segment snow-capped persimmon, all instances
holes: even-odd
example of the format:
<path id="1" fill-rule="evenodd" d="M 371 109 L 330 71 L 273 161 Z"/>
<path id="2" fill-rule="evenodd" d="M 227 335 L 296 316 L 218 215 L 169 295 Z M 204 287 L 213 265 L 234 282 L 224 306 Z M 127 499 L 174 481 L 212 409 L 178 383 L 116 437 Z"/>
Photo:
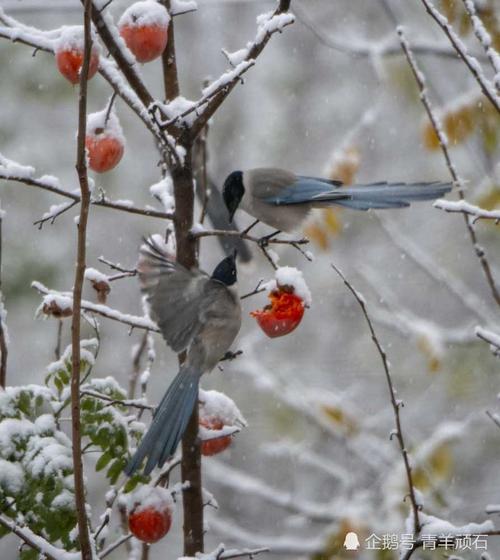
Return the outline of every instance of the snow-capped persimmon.
<path id="1" fill-rule="evenodd" d="M 201 452 L 203 456 L 212 456 L 220 453 L 226 449 L 231 445 L 232 439 L 231 435 L 224 436 L 211 439 L 203 440 L 201 444 Z M 202 419 L 200 421 L 200 425 L 204 427 L 208 432 L 211 430 L 220 430 L 224 427 L 224 423 L 219 419 L 215 418 L 209 419 Z"/>
<path id="2" fill-rule="evenodd" d="M 102 111 L 88 116 L 87 125 L 87 131 L 85 143 L 88 155 L 88 159 L 89 167 L 94 171 L 101 173 L 106 172 L 112 169 L 118 164 L 122 157 L 124 152 L 124 139 L 122 130 L 117 117 L 112 110 L 106 123 L 106 111 Z"/>
<path id="3" fill-rule="evenodd" d="M 165 7 L 158 3 L 151 0 L 146 0 L 135 3 L 124 12 L 118 23 L 120 33 L 127 46 L 134 55 L 137 61 L 143 63 L 149 62 L 161 56 L 166 47 L 168 39 L 168 29 L 170 17 Z"/>
<path id="4" fill-rule="evenodd" d="M 156 542 L 166 535 L 171 528 L 174 504 L 171 494 L 166 488 L 143 485 L 128 498 L 129 502 L 129 510 L 128 521 L 130 532 L 138 539 L 147 543 L 152 543 Z"/>
<path id="5" fill-rule="evenodd" d="M 159 509 L 153 506 L 147 507 L 140 507 L 133 511 L 129 515 L 128 522 L 130 531 L 135 537 L 143 542 L 150 543 L 155 543 L 165 536 L 171 528 L 172 520 L 172 514 L 169 508 Z"/>
<path id="6" fill-rule="evenodd" d="M 274 338 L 286 335 L 292 332 L 300 323 L 304 314 L 305 306 L 303 299 L 294 293 L 293 288 L 288 286 L 279 286 L 267 295 L 271 303 L 262 309 L 251 312 L 251 316 L 255 318 L 261 328 L 268 337 Z"/>
<path id="7" fill-rule="evenodd" d="M 55 51 L 56 64 L 60 73 L 69 81 L 73 84 L 78 84 L 84 56 L 84 42 L 83 27 L 79 26 L 66 26 L 63 29 L 56 44 Z M 94 40 L 92 47 L 88 73 L 88 79 L 90 79 L 96 74 L 99 64 L 99 47 Z"/>

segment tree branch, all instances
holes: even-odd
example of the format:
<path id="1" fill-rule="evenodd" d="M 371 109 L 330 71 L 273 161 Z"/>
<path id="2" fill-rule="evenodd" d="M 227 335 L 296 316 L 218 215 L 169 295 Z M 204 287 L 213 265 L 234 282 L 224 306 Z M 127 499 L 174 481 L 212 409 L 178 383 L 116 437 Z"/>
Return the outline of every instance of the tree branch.
<path id="1" fill-rule="evenodd" d="M 460 199 L 464 201 L 463 183 L 451 159 L 448 147 L 448 140 L 434 111 L 427 95 L 425 76 L 419 68 L 408 44 L 403 30 L 400 26 L 397 31 L 403 51 L 417 83 L 420 93 L 420 98 L 436 134 L 448 168 L 454 183 L 457 187 Z M 479 246 L 473 222 L 468 214 L 464 214 L 464 218 L 471 242 L 478 258 L 496 304 L 500 307 L 500 293 L 496 286 L 488 259 L 483 248 Z M 422 0 L 426 5 L 429 4 L 428 0 Z M 432 13 L 436 12 L 435 7 Z"/>
<path id="2" fill-rule="evenodd" d="M 81 305 L 82 293 L 86 263 L 86 239 L 88 218 L 90 202 L 90 191 L 88 181 L 85 144 L 87 113 L 87 93 L 88 77 L 92 44 L 91 27 L 92 0 L 84 0 L 84 51 L 83 62 L 80 75 L 77 147 L 77 157 L 76 168 L 80 185 L 81 199 L 77 241 L 77 257 L 73 293 L 73 302 L 71 331 L 72 353 L 71 397 L 72 441 L 75 499 L 81 555 L 82 560 L 94 560 L 93 547 L 90 540 L 89 527 L 87 515 L 82 456 L 80 408 L 80 347 Z"/>
<path id="3" fill-rule="evenodd" d="M 5 388 L 7 376 L 7 359 L 8 355 L 7 334 L 5 322 L 5 315 L 3 298 L 1 273 L 2 271 L 3 241 L 3 212 L 0 208 L 0 387 Z"/>
<path id="4" fill-rule="evenodd" d="M 471 21 L 474 32 L 478 40 L 481 44 L 488 58 L 495 73 L 494 81 L 497 91 L 500 91 L 500 56 L 493 46 L 491 37 L 477 13 L 473 0 L 463 0 L 465 9 L 468 14 Z"/>
<path id="5" fill-rule="evenodd" d="M 62 557 L 65 560 L 80 560 L 81 556 L 79 552 L 75 553 L 69 553 L 52 545 L 48 541 L 32 532 L 28 527 L 20 527 L 13 521 L 4 515 L 0 515 L 0 524 L 7 529 L 20 538 L 29 546 L 40 553 L 49 560 L 60 560 Z"/>
<path id="6" fill-rule="evenodd" d="M 97 304 L 85 300 L 81 300 L 81 309 L 89 312 L 94 313 L 129 326 L 133 328 L 144 329 L 155 332 L 160 332 L 158 327 L 152 320 L 147 317 L 136 316 L 123 313 L 107 306 L 102 304 Z M 59 292 L 49 289 L 41 283 L 34 281 L 31 286 L 41 294 L 46 295 L 63 296 L 71 299 L 72 297 L 70 293 L 64 292 Z"/>
<path id="7" fill-rule="evenodd" d="M 500 115 L 500 99 L 494 86 L 485 76 L 479 63 L 475 58 L 468 54 L 467 49 L 445 17 L 439 12 L 430 0 L 421 0 L 429 14 L 445 33 L 456 52 L 466 65 L 478 83 L 482 91 Z"/>
<path id="8" fill-rule="evenodd" d="M 248 62 L 256 59 L 264 49 L 272 35 L 276 32 L 281 32 L 284 27 L 293 23 L 294 18 L 291 14 L 287 17 L 282 17 L 289 11 L 291 0 L 280 0 L 278 7 L 269 19 L 260 26 L 255 40 L 247 50 L 244 60 Z M 237 75 L 225 83 L 223 88 L 219 89 L 195 121 L 190 131 L 190 135 L 192 139 L 196 138 L 203 129 L 209 120 L 240 80 L 240 76 Z M 281 20 L 274 20 L 279 17 L 284 18 Z M 272 24 L 273 20 L 275 25 Z"/>
<path id="9" fill-rule="evenodd" d="M 396 392 L 393 385 L 389 364 L 386 353 L 382 347 L 374 329 L 372 322 L 367 310 L 366 304 L 362 295 L 358 293 L 337 267 L 332 263 L 332 267 L 343 281 L 346 286 L 353 295 L 358 303 L 361 309 L 369 328 L 372 339 L 380 356 L 382 363 L 390 395 L 391 404 L 393 409 L 396 428 L 395 434 L 399 445 L 405 468 L 409 493 L 413 515 L 414 530 L 416 535 L 420 534 L 421 526 L 419 516 L 419 506 L 417 501 L 409 458 L 403 434 L 400 416 L 400 408 L 404 404 L 396 398 Z"/>
<path id="10" fill-rule="evenodd" d="M 3 171 L 0 166 L 0 179 L 4 179 L 8 181 L 13 181 L 44 190 L 70 199 L 77 203 L 81 202 L 81 196 L 77 194 L 65 190 L 55 185 L 53 181 L 45 177 L 37 178 L 26 177 L 13 174 Z M 119 211 L 155 218 L 164 219 L 173 219 L 173 214 L 151 209 L 144 209 L 118 201 L 109 200 L 104 195 L 97 199 L 91 199 L 90 204 L 100 207 L 113 209 Z"/>

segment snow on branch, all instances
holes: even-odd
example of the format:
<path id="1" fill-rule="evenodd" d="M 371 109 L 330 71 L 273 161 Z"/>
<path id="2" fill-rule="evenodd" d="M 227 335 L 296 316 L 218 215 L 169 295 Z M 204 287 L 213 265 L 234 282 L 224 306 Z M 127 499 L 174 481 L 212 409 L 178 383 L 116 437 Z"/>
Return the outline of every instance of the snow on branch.
<path id="1" fill-rule="evenodd" d="M 253 558 L 259 554 L 269 551 L 269 548 L 265 547 L 250 549 L 226 549 L 224 544 L 220 544 L 215 550 L 209 553 L 200 553 L 195 556 L 197 557 L 182 557 L 177 560 L 227 560 L 239 558 Z"/>
<path id="2" fill-rule="evenodd" d="M 255 38 L 242 49 L 234 53 L 225 55 L 234 67 L 232 71 L 227 72 L 205 89 L 203 93 L 204 97 L 209 94 L 213 96 L 193 124 L 191 130 L 191 137 L 196 138 L 211 117 L 236 85 L 241 78 L 242 70 L 246 71 L 249 67 L 248 65 L 257 58 L 264 49 L 272 35 L 277 32 L 282 32 L 285 27 L 294 23 L 295 19 L 294 15 L 288 12 L 290 5 L 290 0 L 280 0 L 280 4 L 275 11 L 260 15 L 257 19 L 257 32 Z"/>
<path id="3" fill-rule="evenodd" d="M 227 87 L 229 83 L 235 80 L 242 80 L 241 76 L 247 72 L 255 64 L 255 60 L 243 60 L 234 68 L 224 73 L 216 80 L 202 90 L 202 97 L 196 102 L 190 101 L 181 96 L 174 99 L 168 103 L 161 103 L 156 101 L 150 106 L 150 110 L 155 111 L 157 108 L 167 120 L 158 119 L 158 124 L 161 129 L 168 129 L 174 125 L 192 126 L 199 115 L 199 109 L 208 104 L 212 98 Z"/>
<path id="4" fill-rule="evenodd" d="M 441 14 L 430 0 L 421 0 L 429 14 L 445 33 L 453 47 L 459 56 L 464 62 L 478 83 L 484 94 L 500 114 L 500 97 L 497 92 L 495 87 L 485 75 L 483 70 L 480 64 L 476 58 L 469 54 L 466 46 L 450 24 L 445 16 Z"/>
<path id="5" fill-rule="evenodd" d="M 500 223 L 500 210 L 493 210 L 491 211 L 469 203 L 464 200 L 456 201 L 449 201 L 444 199 L 440 199 L 435 201 L 433 205 L 434 207 L 450 213 L 462 213 L 473 217 L 473 223 L 481 219 L 494 220 L 497 225 Z"/>
<path id="6" fill-rule="evenodd" d="M 500 334 L 495 333 L 483 327 L 477 326 L 475 329 L 475 333 L 477 337 L 486 342 L 490 345 L 493 351 L 496 355 L 500 352 Z"/>
<path id="7" fill-rule="evenodd" d="M 145 329 L 150 331 L 159 332 L 157 325 L 150 318 L 123 313 L 119 311 L 102 304 L 96 304 L 82 299 L 81 306 L 83 310 L 94 313 L 115 321 L 120 322 L 133 328 Z M 53 302 L 60 308 L 62 305 L 63 309 L 70 308 L 72 303 L 72 297 L 71 292 L 60 292 L 51 290 L 39 282 L 34 281 L 31 286 L 40 293 L 45 296 L 42 305 L 49 305 Z"/>
<path id="8" fill-rule="evenodd" d="M 43 556 L 51 560 L 81 560 L 81 553 L 77 552 L 71 553 L 56 547 L 35 533 L 25 526 L 19 526 L 12 520 L 5 516 L 0 514 L 0 525 L 22 539 L 28 546 L 37 551 Z"/>
<path id="9" fill-rule="evenodd" d="M 59 215 L 81 201 L 81 196 L 75 191 L 68 191 L 62 188 L 58 178 L 49 175 L 45 175 L 38 178 L 34 176 L 36 170 L 30 166 L 25 166 L 8 159 L 0 153 L 0 179 L 18 182 L 30 186 L 39 188 L 60 196 L 71 199 L 74 202 L 64 205 L 58 205 L 50 209 L 38 223 L 56 218 Z M 148 208 L 136 207 L 133 202 L 129 201 L 111 200 L 101 193 L 98 198 L 94 198 L 90 201 L 92 205 L 103 207 L 125 212 L 156 218 L 165 219 L 173 219 L 173 214 Z"/>
<path id="10" fill-rule="evenodd" d="M 486 53 L 495 72 L 494 82 L 498 91 L 500 91 L 500 56 L 493 46 L 492 38 L 477 14 L 475 5 L 473 0 L 463 0 L 465 8 L 471 20 L 474 32 Z"/>

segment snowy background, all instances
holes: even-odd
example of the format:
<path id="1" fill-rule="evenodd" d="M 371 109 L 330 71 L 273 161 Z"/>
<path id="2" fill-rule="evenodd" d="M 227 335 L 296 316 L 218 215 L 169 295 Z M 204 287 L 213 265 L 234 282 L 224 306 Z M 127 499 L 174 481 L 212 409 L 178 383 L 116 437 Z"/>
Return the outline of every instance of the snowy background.
<path id="1" fill-rule="evenodd" d="M 396 442 L 388 441 L 393 422 L 383 371 L 358 306 L 329 264 L 335 261 L 367 299 L 391 363 L 398 396 L 405 401 L 402 417 L 410 452 L 421 458 L 416 485 L 423 491 L 427 511 L 458 525 L 486 520 L 485 505 L 500 503 L 499 468 L 500 431 L 484 412 L 495 411 L 500 384 L 498 361 L 473 333 L 474 325 L 498 324 L 498 314 L 469 241 L 461 216 L 446 214 L 425 203 L 405 210 L 382 213 L 336 212 L 337 227 L 327 228 L 321 214 L 311 218 L 313 264 L 289 247 L 279 249 L 280 264 L 301 267 L 314 299 L 299 328 L 291 336 L 268 340 L 248 314 L 265 302 L 264 294 L 244 300 L 244 324 L 235 346 L 245 354 L 204 380 L 203 387 L 221 389 L 235 400 L 250 425 L 221 458 L 206 460 L 206 486 L 216 497 L 221 509 L 210 516 L 207 551 L 222 541 L 229 545 L 282 544 L 284 558 L 330 558 L 349 527 L 361 535 L 403 532 L 405 481 Z M 209 172 L 219 186 L 229 171 L 260 166 L 283 167 L 305 175 L 329 174 L 331 155 L 346 142 L 359 158 L 357 182 L 384 180 L 450 180 L 441 153 L 427 149 L 423 137 L 424 114 L 413 79 L 403 56 L 378 56 L 379 49 L 388 43 L 398 47 L 394 24 L 380 0 L 292 0 L 298 22 L 275 37 L 215 117 L 209 133 Z M 59 290 L 71 290 L 76 239 L 72 210 L 39 231 L 33 224 L 59 198 L 19 184 L 2 182 L 1 203 L 3 209 L 2 282 L 11 339 L 8 380 L 10 384 L 43 383 L 46 365 L 53 360 L 57 322 L 33 318 L 41 299 L 30 286 L 33 279 Z M 0 151 L 7 157 L 35 167 L 38 175 L 56 174 L 66 189 L 75 189 L 77 91 L 58 74 L 52 56 L 3 40 L 0 44 L 2 76 L 0 112 Z M 228 65 L 220 50 L 236 51 L 255 35 L 255 16 L 275 6 L 269 1 L 198 0 L 199 12 L 176 18 L 176 40 L 183 96 L 196 100 L 204 78 L 219 76 Z M 113 172 L 93 178 L 113 199 L 131 199 L 140 207 L 155 203 L 148 190 L 161 177 L 149 133 L 120 100 L 116 107 L 128 142 L 123 160 Z M 141 236 L 162 231 L 162 221 L 92 207 L 87 264 L 106 272 L 99 255 L 133 268 Z M 480 125 L 452 151 L 471 203 L 493 197 L 499 188 L 498 145 L 486 152 Z M 430 95 L 437 107 L 475 98 L 479 87 L 456 58 L 416 54 L 428 78 Z M 99 376 L 113 375 L 125 386 L 131 370 L 131 348 L 142 334 L 102 319 L 102 349 L 96 369 Z M 47 29 L 82 21 L 78 1 L 0 0 L 5 11 L 27 23 Z M 417 1 L 404 3 L 392 2 L 398 22 L 406 26 L 409 41 L 449 47 L 444 36 Z M 148 388 L 154 404 L 176 372 L 176 358 L 156 336 L 157 358 Z M 115 282 L 108 303 L 114 308 L 140 315 L 140 295 L 135 279 Z M 240 268 L 240 293 L 251 291 L 259 279 L 273 277 L 268 264 L 255 249 L 253 262 Z M 479 223 L 478 234 L 499 274 L 499 229 L 492 223 Z M 181 554 L 179 510 L 172 533 L 152 549 L 152 560 Z M 99 75 L 90 84 L 89 111 L 103 109 L 111 92 Z M 214 240 L 202 241 L 202 267 L 209 271 L 222 255 Z M 150 89 L 160 95 L 162 80 L 160 62 L 142 68 Z M 95 517 L 101 512 L 103 486 L 93 485 L 92 500 Z M 2 559 L 16 558 L 15 539 L 3 539 Z M 115 0 L 110 9 L 118 17 L 131 2 Z M 414 261 L 422 251 L 437 279 Z M 479 300 L 469 307 L 464 303 L 467 289 Z M 241 472 L 268 485 L 256 488 Z M 494 557 L 500 549 L 492 537 L 488 546 Z M 459 284 L 454 294 L 442 277 Z M 69 323 L 65 323 L 63 342 L 69 343 Z M 472 51 L 480 53 L 480 46 L 469 36 Z M 238 217 L 241 226 L 251 222 L 242 212 Z M 249 532 L 239 535 L 229 522 Z M 96 298 L 88 285 L 87 300 Z M 305 464 L 309 456 L 320 464 Z"/>

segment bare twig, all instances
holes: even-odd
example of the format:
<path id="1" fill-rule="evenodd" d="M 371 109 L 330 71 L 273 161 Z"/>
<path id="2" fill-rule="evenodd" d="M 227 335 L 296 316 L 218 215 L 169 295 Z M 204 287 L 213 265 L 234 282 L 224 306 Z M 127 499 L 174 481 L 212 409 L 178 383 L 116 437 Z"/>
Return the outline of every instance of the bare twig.
<path id="1" fill-rule="evenodd" d="M 104 124 L 106 126 L 109 120 L 111 113 L 117 94 L 116 92 L 113 92 L 108 103 L 107 109 L 106 112 Z"/>
<path id="2" fill-rule="evenodd" d="M 8 351 L 6 327 L 4 323 L 4 306 L 3 299 L 1 274 L 2 270 L 3 242 L 3 238 L 2 234 L 3 230 L 3 219 L 2 212 L 0 209 L 0 386 L 5 388 L 7 376 L 7 365 Z"/>
<path id="3" fill-rule="evenodd" d="M 338 268 L 332 262 L 331 266 L 341 278 L 346 286 L 353 295 L 358 303 L 361 309 L 369 328 L 372 339 L 380 356 L 382 363 L 390 395 L 396 427 L 395 435 L 398 441 L 405 468 L 413 516 L 414 530 L 416 535 L 420 534 L 421 526 L 419 516 L 419 507 L 416 496 L 412 475 L 412 471 L 401 425 L 400 413 L 400 409 L 402 402 L 397 399 L 391 376 L 389 363 L 385 351 L 382 347 L 374 329 L 373 324 L 367 310 L 366 304 L 362 296 L 355 289 Z"/>
<path id="4" fill-rule="evenodd" d="M 90 203 L 90 193 L 87 170 L 85 144 L 87 112 L 87 86 L 92 44 L 91 25 L 92 0 L 84 0 L 84 46 L 83 61 L 80 76 L 77 147 L 77 157 L 76 168 L 80 185 L 81 197 L 80 212 L 78 224 L 77 260 L 73 292 L 73 310 L 71 328 L 72 352 L 71 396 L 72 442 L 74 478 L 75 500 L 75 507 L 77 515 L 79 538 L 82 560 L 94 560 L 93 547 L 90 540 L 89 527 L 86 504 L 82 456 L 80 408 L 80 347 L 81 309 L 82 293 L 86 263 L 86 242 L 87 226 Z"/>
<path id="5" fill-rule="evenodd" d="M 280 245 L 281 244 L 294 246 L 299 245 L 304 245 L 309 243 L 308 238 L 292 239 L 290 240 L 266 236 L 260 237 L 253 236 L 245 232 L 241 232 L 228 230 L 203 230 L 190 233 L 195 238 L 200 238 L 212 236 L 232 237 L 236 237 L 259 244 L 276 244 Z"/>
<path id="6" fill-rule="evenodd" d="M 486 415 L 493 421 L 496 426 L 500 428 L 500 420 L 497 415 L 494 414 L 487 410 L 486 412 L 485 410 Z"/>
<path id="7" fill-rule="evenodd" d="M 413 55 L 408 42 L 401 27 L 398 27 L 398 33 L 401 45 L 418 86 L 420 93 L 420 97 L 437 137 L 452 179 L 457 188 L 460 199 L 464 201 L 463 182 L 459 176 L 449 152 L 447 138 L 437 117 L 434 112 L 428 97 L 426 88 L 424 75 L 419 68 Z M 469 215 L 464 214 L 464 218 L 468 233 L 476 255 L 479 260 L 494 300 L 500 307 L 500 293 L 497 288 L 485 250 L 478 244 L 477 237 L 473 223 Z M 421 0 L 428 6 L 429 0 Z"/>
<path id="8" fill-rule="evenodd" d="M 257 284 L 256 287 L 252 291 L 245 294 L 239 297 L 242 299 L 242 300 L 252 296 L 263 292 L 267 290 L 265 289 L 267 288 L 261 287 L 264 281 L 263 279 L 260 279 Z"/>
<path id="9" fill-rule="evenodd" d="M 61 355 L 62 336 L 63 322 L 60 318 L 58 321 L 57 327 L 56 344 L 54 351 L 55 359 L 58 360 L 60 359 Z"/>
<path id="10" fill-rule="evenodd" d="M 142 410 L 156 410 L 154 406 L 145 404 L 139 400 L 135 399 L 114 399 L 105 395 L 92 391 L 84 389 L 80 391 L 80 394 L 88 396 L 102 400 L 108 403 L 108 405 L 121 405 L 127 407 L 136 408 Z"/>
<path id="11" fill-rule="evenodd" d="M 126 273 L 133 274 L 133 275 L 137 274 L 137 269 L 133 269 L 125 268 L 121 265 L 119 263 L 115 263 L 111 261 L 110 261 L 102 256 L 101 256 L 97 258 L 99 261 L 113 269 L 125 274 Z"/>
<path id="12" fill-rule="evenodd" d="M 453 29 L 446 18 L 439 12 L 430 0 L 421 0 L 429 14 L 445 33 L 456 52 L 466 65 L 478 83 L 483 93 L 500 115 L 500 98 L 494 86 L 485 76 L 477 59 L 468 54 L 467 49 Z"/>
<path id="13" fill-rule="evenodd" d="M 110 555 L 113 551 L 120 547 L 123 544 L 130 540 L 133 536 L 130 532 L 129 534 L 123 535 L 111 544 L 99 554 L 99 559 L 103 559 Z"/>
<path id="14" fill-rule="evenodd" d="M 34 222 L 34 225 L 38 225 L 38 228 L 41 230 L 43 226 L 46 222 L 50 221 L 51 224 L 54 224 L 57 218 L 64 213 L 68 211 L 76 205 L 79 201 L 72 201 L 58 206 L 58 208 L 54 211 L 50 211 L 45 214 L 42 218 Z"/>

